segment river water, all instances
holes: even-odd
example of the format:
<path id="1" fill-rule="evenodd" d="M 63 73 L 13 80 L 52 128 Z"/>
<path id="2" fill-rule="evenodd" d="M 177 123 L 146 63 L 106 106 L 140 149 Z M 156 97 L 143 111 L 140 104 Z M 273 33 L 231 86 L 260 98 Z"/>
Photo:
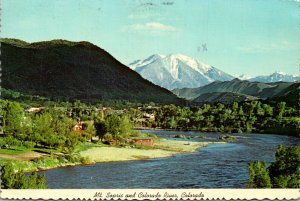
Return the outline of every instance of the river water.
<path id="1" fill-rule="evenodd" d="M 248 174 L 247 165 L 250 160 L 263 160 L 269 163 L 273 161 L 275 152 L 279 144 L 288 146 L 300 144 L 300 138 L 280 135 L 262 134 L 234 134 L 237 138 L 234 142 L 223 144 L 212 144 L 204 148 L 200 148 L 197 152 L 186 154 L 178 154 L 171 157 L 138 161 L 100 163 L 87 166 L 80 166 L 59 168 L 40 172 L 38 174 L 45 174 L 49 188 L 89 188 L 93 189 L 110 188 L 246 188 L 246 184 L 248 180 Z M 141 132 L 154 133 L 163 138 L 168 138 L 173 134 L 178 134 L 199 136 L 203 136 L 206 138 L 193 138 L 192 141 L 217 141 L 220 134 L 216 133 L 185 132 L 173 131 L 159 131 L 145 130 Z"/>

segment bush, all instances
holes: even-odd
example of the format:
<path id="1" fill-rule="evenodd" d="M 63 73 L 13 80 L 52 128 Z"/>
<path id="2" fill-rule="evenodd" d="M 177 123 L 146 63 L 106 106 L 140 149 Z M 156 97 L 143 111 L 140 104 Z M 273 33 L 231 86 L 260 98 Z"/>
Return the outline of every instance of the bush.
<path id="1" fill-rule="evenodd" d="M 114 139 L 113 138 L 112 134 L 108 133 L 107 132 L 104 136 L 104 140 L 108 142 L 110 142 Z"/>
<path id="2" fill-rule="evenodd" d="M 24 143 L 23 141 L 23 146 L 24 146 L 29 149 L 30 149 L 34 148 L 35 144 L 34 142 L 29 141 L 25 141 Z"/>
<path id="3" fill-rule="evenodd" d="M 80 160 L 81 163 L 85 165 L 92 164 L 93 163 L 91 159 L 88 157 L 81 157 Z"/>
<path id="4" fill-rule="evenodd" d="M 132 131 L 130 136 L 133 137 L 139 137 L 143 134 L 137 131 L 134 130 Z"/>
<path id="5" fill-rule="evenodd" d="M 62 163 L 66 162 L 66 160 L 64 156 L 65 155 L 59 155 L 58 154 L 57 159 L 60 163 Z"/>
<path id="6" fill-rule="evenodd" d="M 71 163 L 73 163 L 80 162 L 80 158 L 76 155 L 72 154 L 67 154 L 66 156 L 65 154 L 65 159 Z"/>
<path id="7" fill-rule="evenodd" d="M 46 161 L 50 158 L 47 156 L 40 156 L 42 157 L 34 158 L 32 161 L 39 164 L 40 165 L 42 165 L 46 163 Z"/>
<path id="8" fill-rule="evenodd" d="M 9 137 L 4 137 L 0 138 L 0 144 L 1 148 L 7 148 L 13 146 L 21 146 L 22 144 L 22 142 L 12 136 L 7 136 Z"/>

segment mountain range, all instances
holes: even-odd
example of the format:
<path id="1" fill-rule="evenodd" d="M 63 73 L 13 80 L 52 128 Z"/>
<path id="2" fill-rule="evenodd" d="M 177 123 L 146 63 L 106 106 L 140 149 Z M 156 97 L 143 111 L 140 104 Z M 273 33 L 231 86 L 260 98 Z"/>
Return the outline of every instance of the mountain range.
<path id="1" fill-rule="evenodd" d="M 29 43 L 15 39 L 1 39 L 1 45 L 2 79 L 2 87 L 31 95 L 36 95 L 53 98 L 72 100 L 94 101 L 101 100 L 117 99 L 142 102 L 173 103 L 181 103 L 182 100 L 169 91 L 146 80 L 137 73 L 121 63 L 104 50 L 88 42 L 72 42 L 64 40 L 56 40 L 33 43 Z"/>
<path id="2" fill-rule="evenodd" d="M 137 72 L 144 78 L 154 83 L 155 84 L 170 90 L 177 88 L 181 88 L 188 87 L 192 88 L 202 86 L 210 83 L 216 80 L 225 81 L 234 79 L 234 77 L 210 65 L 200 62 L 195 59 L 182 54 L 171 54 L 167 56 L 156 54 L 142 60 L 137 60 L 129 64 L 129 67 Z"/>
<path id="3" fill-rule="evenodd" d="M 216 81 L 204 86 L 196 88 L 190 88 L 176 89 L 172 90 L 174 94 L 178 95 L 178 96 L 192 101 L 198 103 L 208 102 L 212 103 L 219 102 L 227 103 L 246 101 L 258 99 L 264 99 L 279 98 L 285 96 L 286 98 L 281 100 L 295 102 L 299 100 L 299 91 L 300 83 L 294 82 L 279 82 L 269 83 L 251 82 L 247 80 L 241 80 L 236 78 L 230 81 Z M 287 98 L 292 94 L 294 94 L 291 99 Z"/>
<path id="4" fill-rule="evenodd" d="M 286 73 L 282 72 L 275 72 L 269 75 L 265 75 L 259 76 L 253 78 L 249 78 L 248 80 L 254 82 L 262 82 L 266 83 L 275 82 L 293 82 L 298 81 L 300 80 L 300 76 L 298 75 L 290 75 Z"/>
<path id="5" fill-rule="evenodd" d="M 79 100 L 91 102 L 97 102 L 97 100 L 107 100 L 116 99 L 137 102 L 173 103 L 178 104 L 186 102 L 181 98 L 191 100 L 195 103 L 212 102 L 219 102 L 230 103 L 234 101 L 243 101 L 259 99 L 269 99 L 275 101 L 279 100 L 288 101 L 296 105 L 299 100 L 299 83 L 295 82 L 299 77 L 276 72 L 269 76 L 262 76 L 245 80 L 240 80 L 213 67 L 181 54 L 172 54 L 167 56 L 159 55 L 154 55 L 144 60 L 138 60 L 129 64 L 130 68 L 122 64 L 106 51 L 88 42 L 74 42 L 63 40 L 56 40 L 32 43 L 14 39 L 1 39 L 2 83 L 2 88 L 24 93 L 30 95 L 36 95 L 51 98 L 67 100 Z M 179 87 L 171 92 L 162 87 L 171 88 Z M 204 86 L 191 88 L 199 84 Z M 181 88 L 188 85 L 190 88 Z"/>
<path id="6" fill-rule="evenodd" d="M 129 67 L 137 72 L 144 78 L 154 83 L 155 84 L 168 89 L 171 90 L 178 88 L 195 88 L 200 87 L 206 85 L 215 81 L 228 81 L 234 79 L 235 77 L 216 68 L 208 64 L 203 63 L 195 59 L 185 55 L 181 54 L 171 54 L 167 56 L 159 54 L 155 54 L 143 60 L 140 59 L 136 60 L 128 65 Z M 284 73 L 280 72 L 276 72 L 272 74 L 254 77 L 253 78 L 243 75 L 236 77 L 242 80 L 248 80 L 254 82 L 261 82 L 266 83 L 283 81 L 284 82 L 294 82 L 300 80 L 300 76 L 295 75 L 291 75 Z"/>

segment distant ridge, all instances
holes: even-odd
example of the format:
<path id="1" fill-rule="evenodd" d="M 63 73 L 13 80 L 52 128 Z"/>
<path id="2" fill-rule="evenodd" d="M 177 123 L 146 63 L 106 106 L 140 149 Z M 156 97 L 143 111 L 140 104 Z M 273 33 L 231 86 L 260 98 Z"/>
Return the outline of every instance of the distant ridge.
<path id="1" fill-rule="evenodd" d="M 222 102 L 243 101 L 258 99 L 278 98 L 279 97 L 287 94 L 296 89 L 296 86 L 300 86 L 300 83 L 286 82 L 263 83 L 257 82 L 252 82 L 245 80 L 241 80 L 237 78 L 230 81 L 216 81 L 207 85 L 201 87 L 195 88 L 174 89 L 172 92 L 180 97 L 197 102 L 210 102 L 212 100 L 211 102 Z"/>
<path id="2" fill-rule="evenodd" d="M 93 101 L 102 100 L 116 99 L 140 102 L 173 103 L 182 103 L 183 101 L 167 90 L 155 85 L 144 79 L 137 73 L 122 64 L 104 50 L 91 43 L 85 41 L 77 42 L 73 42 L 65 40 L 57 40 L 29 43 L 16 39 L 6 39 L 1 39 L 2 53 L 1 57 L 3 73 L 2 87 L 22 92 L 33 95 L 39 95 L 52 98 L 57 98 L 71 100 Z"/>
<path id="3" fill-rule="evenodd" d="M 261 82 L 265 83 L 278 82 L 293 82 L 300 81 L 300 75 L 298 74 L 293 75 L 283 72 L 277 71 L 273 73 L 268 75 L 261 75 L 253 77 L 249 77 L 249 76 L 243 74 L 237 77 L 238 78 L 242 80 L 247 80 L 253 82 Z"/>

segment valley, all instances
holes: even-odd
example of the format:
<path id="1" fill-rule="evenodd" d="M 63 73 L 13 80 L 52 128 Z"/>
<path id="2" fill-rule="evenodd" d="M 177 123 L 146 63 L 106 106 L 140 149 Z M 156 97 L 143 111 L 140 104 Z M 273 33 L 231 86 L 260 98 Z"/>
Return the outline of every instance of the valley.
<path id="1" fill-rule="evenodd" d="M 127 66 L 123 65 L 106 51 L 88 42 L 76 42 L 57 40 L 29 43 L 15 39 L 1 39 L 3 72 L 1 111 L 3 131 L 0 137 L 0 164 L 5 168 L 2 178 L 5 182 L 5 188 L 47 188 L 47 184 L 53 188 L 52 177 L 44 176 L 43 170 L 48 176 L 56 167 L 59 175 L 62 168 L 84 168 L 95 167 L 102 163 L 116 163 L 122 166 L 134 163 L 133 161 L 168 161 L 181 156 L 193 157 L 212 147 L 220 148 L 228 146 L 242 146 L 256 139 L 267 140 L 277 135 L 275 145 L 279 145 L 280 138 L 287 139 L 286 145 L 294 145 L 299 136 L 300 120 L 298 116 L 299 82 L 255 82 L 238 79 L 215 68 L 181 54 L 161 55 L 154 55 L 145 60 L 138 60 Z M 211 187 L 209 178 L 204 177 L 208 184 L 194 184 L 190 187 Z M 151 75 L 153 79 L 159 78 L 159 84 L 150 78 L 144 79 L 146 75 Z M 237 182 L 251 181 L 252 175 Z M 175 187 L 186 187 L 187 184 L 179 184 Z M 248 165 L 244 164 L 241 171 L 245 171 Z M 229 187 L 235 186 L 243 184 L 231 183 Z M 148 187 L 147 183 L 139 183 L 144 187 Z M 196 84 L 201 87 L 187 88 Z M 169 182 L 162 187 L 171 187 Z M 61 183 L 61 187 L 72 184 Z M 111 187 L 122 187 L 113 183 Z M 168 91 L 174 87 L 184 87 Z M 219 187 L 228 187 L 217 184 L 213 184 Z M 130 186 L 135 187 L 135 180 Z M 266 160 L 271 161 L 270 154 Z M 156 73 L 151 72 L 154 68 Z"/>

